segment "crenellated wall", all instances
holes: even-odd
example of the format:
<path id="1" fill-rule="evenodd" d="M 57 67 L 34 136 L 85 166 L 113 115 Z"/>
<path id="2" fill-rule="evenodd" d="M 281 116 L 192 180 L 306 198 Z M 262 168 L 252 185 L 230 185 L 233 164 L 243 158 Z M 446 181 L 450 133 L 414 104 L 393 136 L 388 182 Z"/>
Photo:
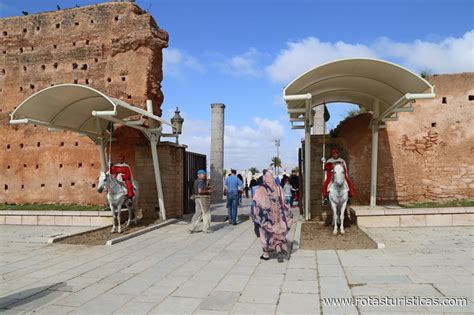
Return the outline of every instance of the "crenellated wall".
<path id="1" fill-rule="evenodd" d="M 42 89 L 56 84 L 73 83 L 91 86 L 111 96 L 143 108 L 147 99 L 153 100 L 155 114 L 161 115 L 160 107 L 163 101 L 163 94 L 161 90 L 162 72 L 162 49 L 167 47 L 168 34 L 158 26 L 151 16 L 133 3 L 108 3 L 44 13 L 0 19 L 0 140 L 0 203 L 58 203 L 99 204 L 104 203 L 104 197 L 96 192 L 95 187 L 99 169 L 99 158 L 96 146 L 90 139 L 66 132 L 48 132 L 43 126 L 8 126 L 9 114 L 27 97 Z"/>

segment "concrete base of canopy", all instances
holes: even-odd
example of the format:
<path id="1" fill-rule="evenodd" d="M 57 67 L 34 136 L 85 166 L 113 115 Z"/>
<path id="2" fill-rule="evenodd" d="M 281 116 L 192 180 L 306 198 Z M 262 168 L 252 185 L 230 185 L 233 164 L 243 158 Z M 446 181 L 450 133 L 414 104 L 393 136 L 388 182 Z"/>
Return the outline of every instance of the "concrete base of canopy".
<path id="1" fill-rule="evenodd" d="M 424 227 L 447 226 L 474 226 L 474 207 L 461 207 L 439 208 L 404 208 L 392 206 L 378 206 L 371 210 L 369 206 L 350 206 L 348 207 L 356 218 L 356 224 L 363 227 Z"/>

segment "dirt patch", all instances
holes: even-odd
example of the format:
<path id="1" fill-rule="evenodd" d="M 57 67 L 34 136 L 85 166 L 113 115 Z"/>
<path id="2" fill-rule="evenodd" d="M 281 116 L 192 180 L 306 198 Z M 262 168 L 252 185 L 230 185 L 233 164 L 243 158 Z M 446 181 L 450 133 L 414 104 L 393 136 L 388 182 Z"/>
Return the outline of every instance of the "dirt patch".
<path id="1" fill-rule="evenodd" d="M 65 239 L 57 242 L 63 244 L 86 245 L 105 245 L 107 241 L 113 239 L 129 234 L 136 232 L 145 228 L 162 222 L 162 219 L 152 218 L 141 218 L 136 225 L 132 223 L 129 228 L 125 228 L 125 224 L 122 224 L 122 233 L 111 233 L 111 227 L 109 226 L 104 228 L 89 232 L 79 235 L 72 236 Z"/>
<path id="2" fill-rule="evenodd" d="M 376 243 L 369 238 L 366 233 L 361 230 L 355 225 L 345 228 L 345 236 L 338 233 L 337 237 L 332 235 L 333 228 L 332 227 L 321 222 L 308 222 L 302 224 L 300 249 L 323 250 L 335 249 L 338 250 L 363 249 L 376 249 L 377 247 Z"/>

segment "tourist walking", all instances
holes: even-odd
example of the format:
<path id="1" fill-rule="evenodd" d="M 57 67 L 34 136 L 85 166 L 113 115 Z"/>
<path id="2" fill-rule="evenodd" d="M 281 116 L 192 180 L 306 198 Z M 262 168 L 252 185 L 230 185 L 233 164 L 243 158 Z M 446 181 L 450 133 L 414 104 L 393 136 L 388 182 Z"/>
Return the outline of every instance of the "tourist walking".
<path id="1" fill-rule="evenodd" d="M 270 252 L 277 251 L 278 262 L 283 262 L 283 257 L 285 254 L 288 258 L 288 250 L 286 236 L 291 226 L 293 216 L 290 210 L 283 200 L 283 193 L 281 187 L 277 184 L 271 171 L 267 171 L 263 177 L 263 183 L 257 188 L 254 199 L 255 203 L 251 210 L 252 219 L 259 225 L 259 232 L 263 253 L 260 258 L 268 261 Z"/>
<path id="2" fill-rule="evenodd" d="M 243 190 L 244 190 L 243 186 L 244 186 L 242 183 L 242 186 L 240 190 L 239 191 L 239 195 L 238 206 L 241 206 L 242 202 Z M 241 174 L 237 174 L 237 176 L 241 182 L 244 183 L 244 180 L 242 175 Z"/>
<path id="3" fill-rule="evenodd" d="M 195 202 L 195 212 L 192 218 L 189 229 L 190 233 L 198 232 L 202 231 L 207 233 L 211 233 L 212 231 L 210 228 L 211 221 L 210 204 L 210 195 L 213 190 L 211 186 L 208 185 L 207 174 L 205 170 L 199 170 L 197 173 L 198 178 L 194 181 L 194 194 L 192 198 Z"/>
<path id="4" fill-rule="evenodd" d="M 229 220 L 229 224 L 237 225 L 237 209 L 240 196 L 240 191 L 243 185 L 242 181 L 236 176 L 236 170 L 232 169 L 230 175 L 226 178 L 225 182 L 225 186 L 224 190 L 227 198 L 227 204 Z"/>
<path id="5" fill-rule="evenodd" d="M 293 205 L 293 203 L 296 199 L 299 203 L 299 176 L 297 171 L 293 170 L 289 180 L 291 185 L 295 190 L 293 194 L 293 197 L 291 201 L 291 208 Z"/>
<path id="6" fill-rule="evenodd" d="M 255 197 L 254 196 L 255 191 L 256 187 L 257 186 L 258 186 L 257 180 L 256 180 L 254 175 L 252 175 L 252 178 L 249 185 L 250 186 L 251 198 Z"/>
<path id="7" fill-rule="evenodd" d="M 292 193 L 297 190 L 293 188 L 289 180 L 285 180 L 285 183 L 283 187 L 284 192 L 285 196 L 285 201 L 290 207 L 291 209 L 292 205 L 292 200 L 293 198 Z"/>

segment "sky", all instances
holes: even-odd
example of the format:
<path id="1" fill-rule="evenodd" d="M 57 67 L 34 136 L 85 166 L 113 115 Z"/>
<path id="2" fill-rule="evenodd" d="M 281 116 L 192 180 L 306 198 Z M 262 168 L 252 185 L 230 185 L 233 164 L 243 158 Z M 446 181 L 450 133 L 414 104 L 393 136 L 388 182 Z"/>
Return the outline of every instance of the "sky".
<path id="1" fill-rule="evenodd" d="M 183 134 L 179 142 L 188 145 L 189 151 L 206 154 L 210 162 L 210 123 L 212 103 L 225 103 L 224 167 L 241 170 L 253 167 L 266 168 L 276 154 L 275 139 L 281 139 L 280 156 L 283 165 L 290 169 L 297 165 L 297 149 L 301 146 L 302 130 L 291 130 L 285 104 L 282 99 L 282 89 L 300 74 L 323 63 L 343 58 L 364 57 L 381 59 L 396 63 L 418 73 L 424 70 L 437 74 L 474 71 L 474 1 L 454 0 L 383 0 L 201 0 L 137 0 L 137 4 L 152 15 L 160 27 L 169 33 L 169 47 L 164 50 L 162 89 L 165 97 L 162 107 L 164 119 L 170 119 L 178 105 L 184 120 Z M 0 0 L 0 17 L 20 15 L 23 10 L 31 14 L 43 11 L 55 10 L 57 4 L 64 8 L 98 3 L 102 1 L 81 0 L 67 1 L 22 1 Z M 337 103 L 327 105 L 331 116 L 328 127 L 333 129 L 354 105 Z"/>

